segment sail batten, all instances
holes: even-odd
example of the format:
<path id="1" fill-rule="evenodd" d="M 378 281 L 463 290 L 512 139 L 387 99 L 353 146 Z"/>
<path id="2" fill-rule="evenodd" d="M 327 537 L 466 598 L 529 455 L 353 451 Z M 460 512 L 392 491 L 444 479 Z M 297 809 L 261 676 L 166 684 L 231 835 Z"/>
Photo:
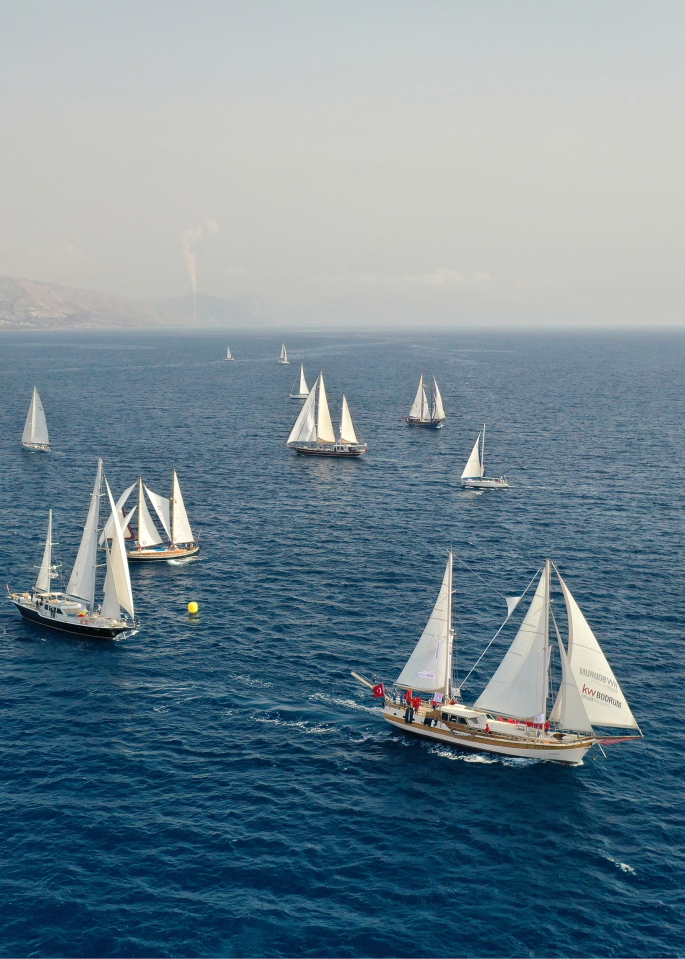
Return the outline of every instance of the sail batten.
<path id="1" fill-rule="evenodd" d="M 176 471 L 174 469 L 173 473 L 172 496 L 172 506 L 171 523 L 172 531 L 171 542 L 173 546 L 195 542 L 188 518 Z"/>
<path id="2" fill-rule="evenodd" d="M 95 483 L 92 491 L 88 514 L 77 556 L 66 590 L 67 594 L 82 599 L 92 607 L 94 602 L 98 537 L 98 530 L 103 463 L 99 458 Z"/>
<path id="3" fill-rule="evenodd" d="M 47 531 L 42 560 L 35 586 L 36 592 L 49 592 L 51 583 L 52 553 L 52 511 L 50 508 Z"/>
<path id="4" fill-rule="evenodd" d="M 318 401 L 317 430 L 317 439 L 319 443 L 335 443 L 335 435 L 332 424 L 325 388 L 323 375 L 321 372 L 319 376 Z"/>
<path id="5" fill-rule="evenodd" d="M 424 692 L 436 692 L 446 690 L 450 678 L 448 674 L 449 664 L 449 645 L 451 625 L 450 619 L 451 609 L 452 554 L 450 553 L 439 594 L 430 617 L 423 632 L 410 657 L 396 682 L 401 687 Z"/>

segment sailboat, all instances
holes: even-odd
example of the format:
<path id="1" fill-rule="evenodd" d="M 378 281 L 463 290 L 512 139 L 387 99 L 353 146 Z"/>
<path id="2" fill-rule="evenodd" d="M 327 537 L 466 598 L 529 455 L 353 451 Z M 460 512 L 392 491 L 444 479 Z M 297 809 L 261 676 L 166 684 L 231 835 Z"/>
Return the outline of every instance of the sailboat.
<path id="1" fill-rule="evenodd" d="M 504 476 L 497 478 L 484 476 L 484 459 L 485 437 L 486 428 L 484 423 L 483 431 L 479 434 L 461 477 L 461 482 L 463 487 L 475 489 L 509 489 L 509 484 Z"/>
<path id="2" fill-rule="evenodd" d="M 127 553 L 129 561 L 164 561 L 189 557 L 200 551 L 200 545 L 195 540 L 188 518 L 176 471 L 173 470 L 172 495 L 170 499 L 153 492 L 144 485 L 141 477 L 138 481 L 138 503 L 127 519 L 137 510 L 137 538 Z M 166 534 L 169 543 L 165 544 L 150 514 L 146 501 L 146 495 L 153 507 Z"/>
<path id="3" fill-rule="evenodd" d="M 540 759 L 578 765 L 591 747 L 640 738 L 642 734 L 614 675 L 588 623 L 556 567 L 548 560 L 543 564 L 535 593 L 513 642 L 486 687 L 471 706 L 463 705 L 461 695 L 470 672 L 460 688 L 454 683 L 455 637 L 452 619 L 453 593 L 453 555 L 450 551 L 438 598 L 429 620 L 410 657 L 390 692 L 380 683 L 372 684 L 353 673 L 364 685 L 374 685 L 374 695 L 384 698 L 384 719 L 393 726 L 427 739 L 466 749 L 507 756 Z M 551 591 L 552 569 L 556 573 L 565 602 L 568 620 L 568 639 L 565 647 L 552 610 Z M 554 627 L 562 676 L 550 711 L 550 620 Z M 637 730 L 639 735 L 606 736 L 594 727 Z M 523 596 L 509 599 L 506 623 Z M 415 693 L 427 694 L 426 701 Z"/>
<path id="4" fill-rule="evenodd" d="M 46 452 L 50 451 L 48 428 L 42 403 L 37 389 L 35 385 L 22 436 L 22 446 L 30 451 Z"/>
<path id="5" fill-rule="evenodd" d="M 346 397 L 343 393 L 340 429 L 337 438 L 334 432 L 325 389 L 323 373 L 320 373 L 305 402 L 294 424 L 286 444 L 299 454 L 342 457 L 357 457 L 368 451 L 368 446 L 357 438 Z"/>
<path id="6" fill-rule="evenodd" d="M 235 359 L 234 358 L 231 353 L 230 348 L 231 347 L 227 347 L 227 351 L 226 360 L 228 361 L 232 361 Z"/>
<path id="7" fill-rule="evenodd" d="M 281 350 L 279 358 L 277 362 L 284 365 L 289 365 L 289 361 L 287 355 L 285 344 L 282 344 Z"/>
<path id="8" fill-rule="evenodd" d="M 306 399 L 309 394 L 304 372 L 303 364 L 301 364 L 299 379 L 294 383 L 290 393 L 290 398 L 295 399 Z"/>
<path id="9" fill-rule="evenodd" d="M 414 401 L 408 416 L 404 417 L 405 422 L 410 425 L 437 429 L 442 428 L 446 419 L 440 391 L 434 376 L 432 376 L 432 381 L 427 393 L 422 372 Z"/>
<path id="10" fill-rule="evenodd" d="M 25 619 L 61 631 L 97 638 L 110 638 L 131 630 L 137 626 L 124 539 L 115 504 L 107 481 L 103 476 L 103 462 L 100 458 L 85 526 L 75 563 L 65 591 L 52 591 L 51 580 L 54 576 L 52 563 L 53 535 L 52 509 L 48 515 L 48 525 L 42 560 L 35 585 L 27 592 L 9 592 L 9 599 Z M 104 584 L 104 597 L 100 607 L 95 602 L 100 505 L 103 481 L 112 515 L 112 548 L 105 541 L 106 557 L 106 574 Z"/>

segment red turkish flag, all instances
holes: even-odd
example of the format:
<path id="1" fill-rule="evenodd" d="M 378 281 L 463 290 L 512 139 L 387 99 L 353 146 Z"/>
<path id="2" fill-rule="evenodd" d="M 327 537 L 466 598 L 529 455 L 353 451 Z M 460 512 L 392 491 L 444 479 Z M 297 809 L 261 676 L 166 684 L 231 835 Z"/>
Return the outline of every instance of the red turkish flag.
<path id="1" fill-rule="evenodd" d="M 375 698 L 383 698 L 385 695 L 383 683 L 379 683 L 373 687 L 373 694 Z"/>

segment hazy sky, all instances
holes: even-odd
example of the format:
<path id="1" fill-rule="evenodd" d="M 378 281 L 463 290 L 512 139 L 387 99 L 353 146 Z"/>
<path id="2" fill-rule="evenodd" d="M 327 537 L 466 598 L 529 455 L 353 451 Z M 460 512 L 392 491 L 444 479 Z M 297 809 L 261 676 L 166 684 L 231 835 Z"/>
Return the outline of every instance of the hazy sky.
<path id="1" fill-rule="evenodd" d="M 191 290 L 184 249 L 196 256 L 198 290 L 243 300 L 272 320 L 307 322 L 681 323 L 685 318 L 683 210 L 685 5 L 682 1 L 458 0 L 281 0 L 162 2 L 158 0 L 0 0 L 0 272 L 147 299 L 177 296 Z"/>

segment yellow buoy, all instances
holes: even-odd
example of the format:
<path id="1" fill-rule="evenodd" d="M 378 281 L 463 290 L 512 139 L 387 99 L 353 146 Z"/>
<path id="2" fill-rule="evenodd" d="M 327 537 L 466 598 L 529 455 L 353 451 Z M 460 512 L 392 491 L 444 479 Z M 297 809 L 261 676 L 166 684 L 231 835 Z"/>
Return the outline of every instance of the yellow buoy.
<path id="1" fill-rule="evenodd" d="M 199 610 L 199 606 L 197 602 L 193 601 L 191 601 L 188 605 L 188 612 L 192 614 L 196 614 Z"/>

